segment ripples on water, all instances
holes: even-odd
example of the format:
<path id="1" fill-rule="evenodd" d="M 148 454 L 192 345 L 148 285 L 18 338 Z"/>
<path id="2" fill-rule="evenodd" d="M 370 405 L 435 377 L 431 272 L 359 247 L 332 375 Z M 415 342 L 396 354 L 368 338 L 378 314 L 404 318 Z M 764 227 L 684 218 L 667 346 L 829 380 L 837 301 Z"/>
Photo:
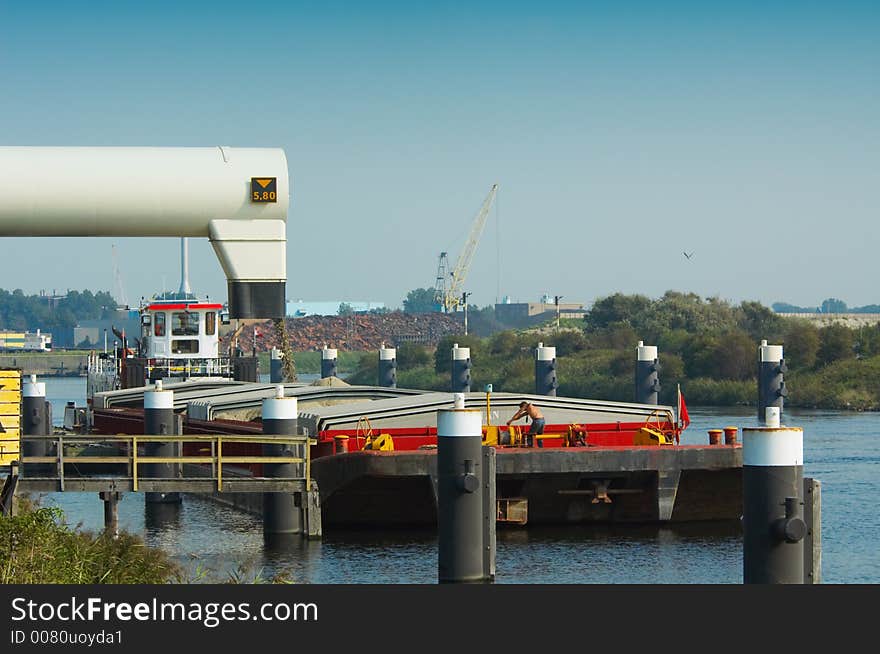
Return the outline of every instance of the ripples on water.
<path id="1" fill-rule="evenodd" d="M 276 547 L 264 545 L 261 518 L 221 506 L 197 496 L 186 495 L 180 508 L 159 521 L 148 516 L 141 494 L 126 494 L 119 506 L 120 527 L 171 553 L 192 579 L 203 573 L 205 581 L 223 581 L 237 573 L 246 579 L 283 573 L 298 583 L 437 583 L 437 545 L 434 531 L 329 532 L 319 541 L 294 540 Z M 711 523 L 661 527 L 580 526 L 560 528 L 498 529 L 496 583 L 611 584 L 654 584 L 677 583 L 738 584 L 742 582 L 742 541 L 739 523 Z M 804 428 L 805 474 L 822 482 L 822 579 L 824 583 L 880 583 L 880 557 L 875 553 L 880 531 L 875 499 L 880 495 L 880 414 L 786 410 L 782 422 Z M 750 408 L 695 408 L 690 408 L 691 426 L 682 436 L 682 444 L 708 443 L 707 429 L 732 425 L 749 427 L 756 425 L 756 411 Z M 103 527 L 103 506 L 94 494 L 56 493 L 45 496 L 43 502 L 63 507 L 70 522 L 95 531 Z M 53 402 L 54 422 L 60 424 L 66 400 L 84 403 L 84 382 L 80 379 L 47 379 L 47 398 Z"/>

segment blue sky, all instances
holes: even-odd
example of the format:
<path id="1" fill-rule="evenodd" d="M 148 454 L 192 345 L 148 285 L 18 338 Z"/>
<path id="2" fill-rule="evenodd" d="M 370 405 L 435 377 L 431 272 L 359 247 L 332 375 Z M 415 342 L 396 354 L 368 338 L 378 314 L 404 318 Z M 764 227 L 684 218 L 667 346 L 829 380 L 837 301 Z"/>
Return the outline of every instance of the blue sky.
<path id="1" fill-rule="evenodd" d="M 839 297 L 853 306 L 880 302 L 876 229 L 880 167 L 880 9 L 876 3 L 697 2 L 243 3 L 16 3 L 0 1 L 0 144 L 13 145 L 269 146 L 285 148 L 293 194 L 288 220 L 288 299 L 380 301 L 397 307 L 410 289 L 433 285 L 440 251 L 456 257 L 493 182 L 500 190 L 466 280 L 471 302 L 483 307 L 506 295 L 515 301 L 536 301 L 545 293 L 585 303 L 618 291 L 655 297 L 670 289 L 729 299 L 816 305 L 829 296 Z M 128 301 L 179 285 L 179 242 L 175 239 L 0 238 L 7 270 L 17 271 L 0 285 L 29 292 L 87 288 L 115 291 L 112 246 L 117 247 L 121 283 Z M 191 283 L 197 293 L 225 299 L 226 281 L 207 239 L 190 239 Z"/>

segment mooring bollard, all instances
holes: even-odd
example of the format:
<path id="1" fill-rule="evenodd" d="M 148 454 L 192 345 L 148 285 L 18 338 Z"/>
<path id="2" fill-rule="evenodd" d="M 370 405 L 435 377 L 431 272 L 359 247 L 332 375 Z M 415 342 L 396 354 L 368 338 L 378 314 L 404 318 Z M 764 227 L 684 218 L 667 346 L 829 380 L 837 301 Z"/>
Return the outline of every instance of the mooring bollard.
<path id="1" fill-rule="evenodd" d="M 396 388 L 397 384 L 397 373 L 396 348 L 386 347 L 383 342 L 379 350 L 378 378 L 379 386 L 383 387 Z"/>
<path id="2" fill-rule="evenodd" d="M 483 459 L 481 410 L 464 409 L 464 395 L 457 392 L 453 409 L 437 411 L 438 549 L 438 579 L 440 583 L 453 583 L 486 581 L 494 577 L 494 506 L 489 506 L 486 493 L 494 494 L 494 476 L 490 479 L 485 474 Z"/>
<path id="3" fill-rule="evenodd" d="M 637 348 L 637 358 L 635 376 L 635 402 L 645 404 L 658 404 L 660 387 L 659 376 L 660 366 L 656 346 L 646 346 L 639 340 Z"/>
<path id="4" fill-rule="evenodd" d="M 803 432 L 802 428 L 780 426 L 777 407 L 767 407 L 766 426 L 755 428 L 743 428 L 743 582 L 747 584 L 804 584 L 804 539 L 807 530 L 802 511 L 803 495 Z"/>
<path id="5" fill-rule="evenodd" d="M 172 390 L 163 389 L 162 380 L 157 380 L 153 389 L 145 391 L 143 395 L 144 419 L 144 433 L 148 435 L 170 436 L 176 434 L 176 420 L 174 412 L 174 394 Z M 166 463 L 143 464 L 142 478 L 151 478 L 172 479 L 177 477 L 178 464 Z M 148 442 L 144 445 L 147 456 L 158 457 L 174 457 L 177 449 L 174 442 Z M 182 500 L 179 492 L 145 492 L 145 503 L 178 503 Z"/>
<path id="6" fill-rule="evenodd" d="M 737 443 L 737 438 L 738 428 L 734 426 L 728 426 L 723 429 L 724 433 L 724 443 L 727 445 L 733 445 Z"/>
<path id="7" fill-rule="evenodd" d="M 272 347 L 270 354 L 270 383 L 282 383 L 284 379 L 282 353 L 277 347 Z"/>
<path id="8" fill-rule="evenodd" d="M 471 378 L 471 371 L 470 348 L 466 347 L 460 347 L 455 343 L 452 349 L 452 365 L 451 384 L 453 393 L 463 393 L 470 392 Z"/>
<path id="9" fill-rule="evenodd" d="M 721 440 L 722 430 L 720 429 L 708 429 L 709 441 L 709 445 L 716 445 L 720 444 Z"/>
<path id="10" fill-rule="evenodd" d="M 21 435 L 26 436 L 48 436 L 51 432 L 51 423 L 48 419 L 46 407 L 46 387 L 44 382 L 37 382 L 37 376 L 33 374 L 23 383 L 21 406 L 22 412 Z M 29 457 L 41 457 L 48 456 L 50 449 L 48 440 L 38 440 L 24 438 L 22 444 L 22 456 Z M 22 466 L 22 476 L 45 474 L 50 471 L 52 465 L 44 464 L 29 464 Z"/>
<path id="11" fill-rule="evenodd" d="M 539 395 L 556 396 L 558 387 L 557 376 L 557 371 L 556 348 L 551 346 L 546 346 L 541 342 L 539 342 L 535 352 L 535 393 Z"/>
<path id="12" fill-rule="evenodd" d="M 264 535 L 291 534 L 303 534 L 303 523 L 301 507 L 297 505 L 295 493 L 263 493 Z M 298 406 L 296 397 L 285 397 L 283 384 L 276 388 L 276 397 L 264 399 L 262 405 L 262 423 L 264 435 L 296 436 L 298 422 Z M 297 464 L 287 463 L 265 463 L 264 468 L 264 476 L 271 478 L 291 478 L 295 476 Z M 263 445 L 263 456 L 293 456 L 291 445 L 279 445 L 268 443 Z"/>
<path id="13" fill-rule="evenodd" d="M 337 349 L 333 348 L 329 348 L 325 345 L 322 350 L 321 365 L 321 378 L 337 377 Z"/>
<path id="14" fill-rule="evenodd" d="M 779 345 L 768 345 L 766 340 L 762 340 L 759 349 L 758 394 L 758 416 L 759 424 L 765 424 L 766 407 L 777 407 L 781 416 L 787 391 L 784 380 L 784 374 L 787 370 L 783 355 L 783 347 Z"/>

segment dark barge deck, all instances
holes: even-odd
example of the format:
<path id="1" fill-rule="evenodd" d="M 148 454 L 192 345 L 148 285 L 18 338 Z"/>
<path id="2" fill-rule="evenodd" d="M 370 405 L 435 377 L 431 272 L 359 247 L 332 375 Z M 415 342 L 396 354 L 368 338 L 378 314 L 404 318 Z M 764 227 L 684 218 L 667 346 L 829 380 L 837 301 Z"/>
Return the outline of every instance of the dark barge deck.
<path id="1" fill-rule="evenodd" d="M 499 501 L 527 501 L 527 524 L 632 523 L 652 523 L 738 520 L 742 512 L 742 449 L 740 445 L 703 446 L 559 448 L 496 448 L 496 493 Z M 436 450 L 394 452 L 352 452 L 313 459 L 312 474 L 321 492 L 322 522 L 326 527 L 409 526 L 436 526 Z"/>

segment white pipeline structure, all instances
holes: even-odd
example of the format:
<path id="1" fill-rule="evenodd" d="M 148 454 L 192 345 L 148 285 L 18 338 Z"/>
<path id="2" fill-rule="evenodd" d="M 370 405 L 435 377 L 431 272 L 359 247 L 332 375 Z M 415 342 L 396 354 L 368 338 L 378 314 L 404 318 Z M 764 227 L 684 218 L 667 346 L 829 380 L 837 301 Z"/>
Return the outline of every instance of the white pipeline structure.
<path id="1" fill-rule="evenodd" d="M 286 224 L 290 191 L 285 151 L 277 148 L 183 147 L 0 147 L 0 236 L 38 236 L 209 237 L 227 278 L 229 309 L 231 318 L 269 318 L 285 316 Z"/>

